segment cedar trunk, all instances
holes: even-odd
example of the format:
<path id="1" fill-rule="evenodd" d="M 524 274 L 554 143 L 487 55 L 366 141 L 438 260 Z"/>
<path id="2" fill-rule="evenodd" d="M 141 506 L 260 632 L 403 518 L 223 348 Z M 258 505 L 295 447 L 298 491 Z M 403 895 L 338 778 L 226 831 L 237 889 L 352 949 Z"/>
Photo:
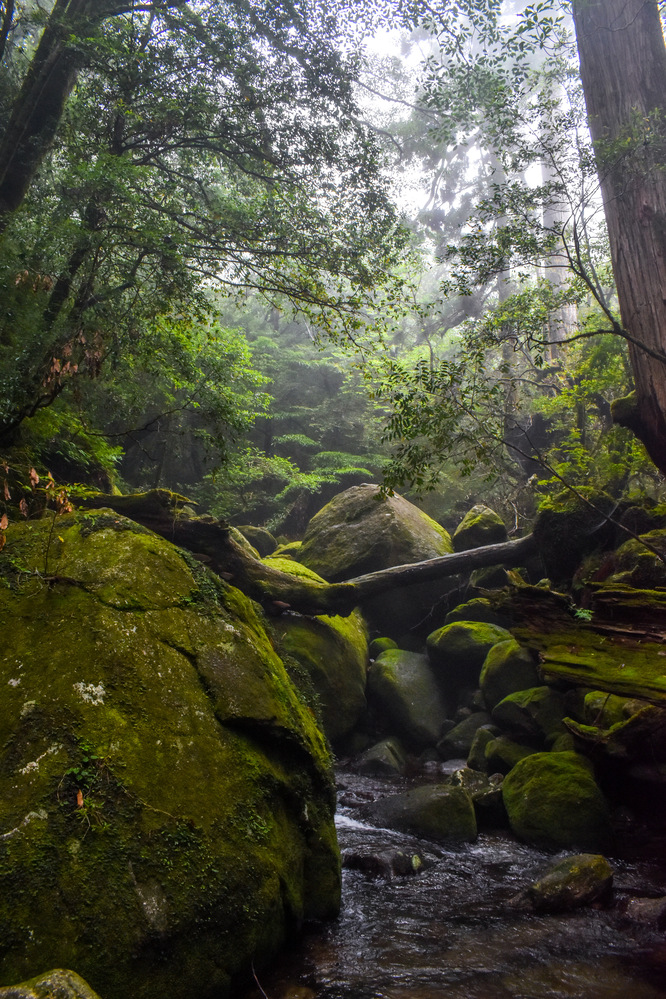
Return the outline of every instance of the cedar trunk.
<path id="1" fill-rule="evenodd" d="M 666 474 L 666 239 L 666 53 L 657 0 L 574 0 L 573 9 L 582 80 L 609 234 L 612 260 L 623 326 L 630 338 L 629 349 L 636 389 L 635 404 L 617 408 L 615 420 L 631 428 L 642 441 L 656 466 Z"/>

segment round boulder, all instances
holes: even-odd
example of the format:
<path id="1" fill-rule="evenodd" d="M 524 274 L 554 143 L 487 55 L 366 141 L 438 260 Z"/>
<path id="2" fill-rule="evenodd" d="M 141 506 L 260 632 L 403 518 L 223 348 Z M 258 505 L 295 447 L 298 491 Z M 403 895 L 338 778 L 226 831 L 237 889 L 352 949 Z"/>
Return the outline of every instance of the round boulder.
<path id="1" fill-rule="evenodd" d="M 404 773 L 407 760 L 405 752 L 399 740 L 394 737 L 389 737 L 370 747 L 359 756 L 355 763 L 355 768 L 359 773 L 367 775 L 395 775 Z"/>
<path id="2" fill-rule="evenodd" d="M 73 972 L 65 969 L 55 969 L 15 986 L 7 988 L 0 988 L 0 999 L 100 999 L 97 993 L 92 990 L 82 978 Z"/>
<path id="3" fill-rule="evenodd" d="M 298 555 L 299 560 L 329 582 L 339 582 L 367 573 L 399 565 L 414 563 L 451 553 L 453 549 L 448 532 L 413 504 L 397 494 L 384 496 L 377 485 L 365 484 L 352 487 L 336 496 L 313 517 L 309 523 Z M 447 580 L 420 584 L 401 588 L 398 583 L 394 591 L 364 603 L 364 613 L 373 631 L 397 639 L 422 620 L 431 606 L 454 585 Z"/>
<path id="4" fill-rule="evenodd" d="M 437 751 L 444 760 L 459 758 L 467 758 L 474 740 L 477 730 L 491 722 L 490 716 L 485 712 L 474 712 L 450 729 L 437 744 Z"/>
<path id="5" fill-rule="evenodd" d="M 501 517 L 493 510 L 482 504 L 477 504 L 467 513 L 455 531 L 452 539 L 454 551 L 459 552 L 488 545 L 502 543 L 508 540 L 507 530 Z"/>
<path id="6" fill-rule="evenodd" d="M 406 742 L 419 749 L 435 745 L 440 737 L 442 725 L 448 716 L 447 706 L 433 673 L 428 658 L 424 655 L 396 649 L 389 649 L 381 654 L 368 671 L 367 695 L 370 706 L 374 708 L 383 725 Z"/>
<path id="7" fill-rule="evenodd" d="M 476 839 L 477 831 L 475 812 L 471 797 L 463 788 L 443 784 L 419 787 L 410 791 L 386 797 L 361 807 L 356 814 L 377 826 L 404 831 L 427 837 L 440 842 L 471 842 Z"/>
<path id="8" fill-rule="evenodd" d="M 261 557 L 265 557 L 274 552 L 278 546 L 278 544 L 274 536 L 265 528 L 252 525 L 240 525 L 237 529 L 255 549 Z"/>
<path id="9" fill-rule="evenodd" d="M 449 624 L 431 633 L 426 641 L 428 656 L 446 688 L 456 690 L 462 687 L 478 687 L 481 668 L 490 650 L 496 643 L 509 641 L 512 637 L 508 631 L 496 625 L 475 621 L 462 621 Z"/>
<path id="10" fill-rule="evenodd" d="M 519 738 L 543 745 L 547 738 L 551 741 L 567 731 L 563 723 L 565 712 L 565 700 L 564 695 L 548 686 L 539 686 L 515 692 L 507 696 L 495 706 L 492 712 L 493 721 L 503 729 L 507 729 Z"/>
<path id="11" fill-rule="evenodd" d="M 553 865 L 535 882 L 527 890 L 527 895 L 537 913 L 553 913 L 569 911 L 599 902 L 609 901 L 612 891 L 614 872 L 608 861 L 602 855 L 580 854 L 562 859 Z"/>
<path id="12" fill-rule="evenodd" d="M 509 635 L 507 639 L 496 644 L 489 650 L 481 668 L 479 683 L 486 707 L 491 710 L 503 699 L 514 692 L 538 686 L 540 680 L 534 658 L 529 650 L 522 646 Z"/>
<path id="13" fill-rule="evenodd" d="M 608 840 L 609 810 L 604 797 L 594 779 L 590 763 L 578 753 L 535 753 L 519 761 L 505 778 L 503 785 L 503 797 L 511 828 L 519 838 L 538 846 L 555 849 L 569 849 L 573 847 L 596 850 Z"/>

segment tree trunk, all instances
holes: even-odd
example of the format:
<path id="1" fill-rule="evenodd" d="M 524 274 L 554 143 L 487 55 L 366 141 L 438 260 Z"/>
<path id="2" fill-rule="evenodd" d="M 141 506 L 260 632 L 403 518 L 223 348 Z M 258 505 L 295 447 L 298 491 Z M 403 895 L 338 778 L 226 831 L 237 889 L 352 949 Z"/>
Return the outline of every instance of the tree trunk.
<path id="1" fill-rule="evenodd" d="M 517 540 L 438 557 L 418 563 L 388 568 L 338 583 L 317 582 L 282 572 L 253 556 L 235 540 L 229 526 L 210 517 L 192 518 L 178 511 L 190 501 L 166 490 L 153 490 L 143 494 L 120 495 L 94 494 L 78 505 L 109 508 L 147 527 L 171 542 L 198 555 L 220 576 L 263 605 L 269 613 L 280 613 L 287 609 L 310 615 L 349 615 L 356 606 L 371 598 L 399 587 L 439 579 L 493 565 L 519 566 L 537 550 L 532 534 Z"/>
<path id="2" fill-rule="evenodd" d="M 0 139 L 0 233 L 4 230 L 13 214 L 21 205 L 54 139 L 67 101 L 83 61 L 80 39 L 91 38 L 106 19 L 131 11 L 135 5 L 131 0 L 56 0 L 13 107 L 9 122 Z M 0 44 L 4 48 L 11 25 L 14 4 L 7 4 L 0 29 Z M 166 9 L 186 7 L 185 0 L 169 0 L 161 5 Z M 137 9 L 147 9 L 145 3 Z"/>
<path id="3" fill-rule="evenodd" d="M 666 474 L 666 53 L 657 0 L 574 0 L 573 9 L 582 79 L 608 229 L 623 327 L 630 336 L 629 348 L 636 389 L 635 401 L 614 411 L 616 421 L 630 427 L 642 441 L 656 466 Z"/>

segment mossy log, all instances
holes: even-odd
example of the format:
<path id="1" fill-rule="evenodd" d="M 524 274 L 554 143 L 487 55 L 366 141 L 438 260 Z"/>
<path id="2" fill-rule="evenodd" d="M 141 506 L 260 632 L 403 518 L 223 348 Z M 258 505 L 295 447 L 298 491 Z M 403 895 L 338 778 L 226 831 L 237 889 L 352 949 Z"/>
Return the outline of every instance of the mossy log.
<path id="1" fill-rule="evenodd" d="M 395 588 L 430 581 L 492 565 L 514 566 L 522 564 L 536 549 L 531 535 L 517 540 L 433 558 L 419 563 L 398 566 L 363 575 L 339 583 L 319 583 L 285 573 L 256 558 L 235 539 L 228 524 L 209 517 L 192 516 L 184 509 L 190 502 L 184 497 L 166 490 L 153 490 L 147 493 L 124 495 L 90 494 L 78 502 L 81 506 L 109 508 L 137 522 L 177 545 L 203 558 L 209 567 L 250 597 L 258 601 L 271 613 L 289 609 L 312 615 L 347 615 L 365 601 Z"/>

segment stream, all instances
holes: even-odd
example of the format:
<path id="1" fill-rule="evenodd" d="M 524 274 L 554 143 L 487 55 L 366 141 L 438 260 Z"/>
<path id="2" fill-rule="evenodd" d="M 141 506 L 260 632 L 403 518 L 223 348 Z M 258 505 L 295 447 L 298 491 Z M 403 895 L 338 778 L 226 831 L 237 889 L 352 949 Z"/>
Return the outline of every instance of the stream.
<path id="1" fill-rule="evenodd" d="M 452 848 L 401 833 L 373 827 L 354 818 L 359 804 L 430 779 L 421 773 L 418 780 L 367 778 L 339 769 L 337 825 L 341 851 L 357 868 L 343 870 L 343 906 L 337 921 L 306 934 L 270 971 L 261 974 L 260 984 L 243 999 L 306 999 L 657 999 L 666 997 L 666 937 L 654 927 L 628 918 L 625 910 L 630 900 L 666 895 L 666 855 L 653 843 L 630 858 L 609 857 L 615 869 L 614 902 L 609 908 L 585 908 L 569 914 L 538 916 L 506 904 L 553 863 L 553 855 L 515 841 L 509 833 L 481 834 L 475 843 Z M 415 875 L 377 874 L 375 856 L 389 858 L 398 853 L 422 858 L 423 865 Z"/>

